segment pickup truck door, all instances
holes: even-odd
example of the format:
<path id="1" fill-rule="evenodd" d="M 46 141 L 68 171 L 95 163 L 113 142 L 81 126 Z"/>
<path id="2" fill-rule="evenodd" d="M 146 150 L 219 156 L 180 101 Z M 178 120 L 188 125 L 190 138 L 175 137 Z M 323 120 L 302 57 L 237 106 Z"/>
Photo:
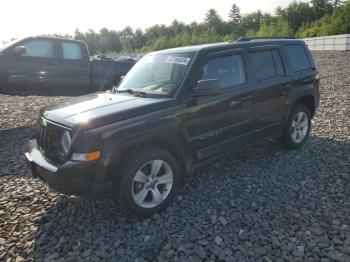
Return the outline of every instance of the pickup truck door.
<path id="1" fill-rule="evenodd" d="M 246 69 L 245 57 L 242 50 L 234 50 L 232 51 L 210 55 L 206 60 L 201 69 L 198 79 L 219 79 L 221 87 L 221 92 L 219 95 L 207 97 L 201 97 L 195 100 L 189 108 L 189 112 L 184 121 L 192 148 L 196 153 L 197 160 L 203 160 L 243 145 L 249 141 L 254 129 L 254 103 L 253 90 Z"/>
<path id="2" fill-rule="evenodd" d="M 30 93 L 37 93 L 44 94 L 49 92 L 49 87 L 56 86 L 58 83 L 59 68 L 58 64 L 57 55 L 55 51 L 55 42 L 48 39 L 39 39 L 28 39 L 18 43 L 9 49 L 6 55 L 4 63 L 5 68 L 4 69 L 5 73 L 4 86 L 9 92 Z M 24 46 L 26 49 L 26 53 L 19 55 L 15 54 L 14 49 L 18 46 Z"/>
<path id="3" fill-rule="evenodd" d="M 255 101 L 256 118 L 257 131 L 261 138 L 271 136 L 282 131 L 284 118 L 288 107 L 287 101 L 287 97 L 290 87 L 290 81 L 280 47 L 277 45 L 272 45 L 268 46 L 262 46 L 249 48 L 249 60 L 252 73 L 254 77 L 255 89 L 254 93 Z"/>
<path id="4" fill-rule="evenodd" d="M 65 92 L 66 93 L 79 94 L 92 92 L 91 85 L 91 64 L 86 45 L 79 42 L 61 40 L 59 44 L 60 56 L 60 64 L 61 80 L 60 89 L 61 93 Z"/>

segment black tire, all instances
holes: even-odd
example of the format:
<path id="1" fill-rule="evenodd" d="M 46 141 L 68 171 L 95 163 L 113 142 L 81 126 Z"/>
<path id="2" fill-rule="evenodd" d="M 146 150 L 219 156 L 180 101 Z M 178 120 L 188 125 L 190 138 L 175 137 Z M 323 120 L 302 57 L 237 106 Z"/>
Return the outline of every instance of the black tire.
<path id="1" fill-rule="evenodd" d="M 126 208 L 129 212 L 138 216 L 147 217 L 165 208 L 167 205 L 173 198 L 180 186 L 181 176 L 181 169 L 179 163 L 173 155 L 167 151 L 159 147 L 152 146 L 148 146 L 139 150 L 135 150 L 130 153 L 122 160 L 122 164 L 120 170 L 120 174 L 114 183 L 113 188 L 113 194 L 114 198 L 122 207 Z M 153 164 L 147 164 L 152 161 L 156 161 L 159 160 L 164 161 L 171 170 L 173 177 L 173 182 L 170 189 L 163 189 L 167 195 L 159 205 L 152 207 L 143 207 L 136 203 L 134 197 L 135 183 L 134 179 L 138 171 L 146 164 L 144 168 L 151 168 Z M 146 199 L 152 200 L 154 196 L 152 189 L 147 189 L 150 195 L 147 195 Z M 145 184 L 141 184 L 141 191 L 145 186 Z M 163 163 L 159 172 L 162 172 Z M 153 187 L 157 187 L 160 185 L 153 185 Z M 147 169 L 144 173 L 146 173 Z"/>
<path id="2" fill-rule="evenodd" d="M 298 104 L 293 107 L 291 111 L 287 122 L 285 126 L 281 137 L 281 141 L 284 146 L 288 149 L 296 149 L 302 146 L 302 145 L 305 141 L 309 135 L 311 128 L 311 115 L 309 110 L 306 106 L 299 104 Z M 293 138 L 294 131 L 294 127 L 292 126 L 293 122 L 296 118 L 298 113 L 302 113 L 306 115 L 303 116 L 308 118 L 303 120 L 307 120 L 307 128 L 306 133 L 302 136 L 300 136 L 297 142 L 295 138 Z"/>

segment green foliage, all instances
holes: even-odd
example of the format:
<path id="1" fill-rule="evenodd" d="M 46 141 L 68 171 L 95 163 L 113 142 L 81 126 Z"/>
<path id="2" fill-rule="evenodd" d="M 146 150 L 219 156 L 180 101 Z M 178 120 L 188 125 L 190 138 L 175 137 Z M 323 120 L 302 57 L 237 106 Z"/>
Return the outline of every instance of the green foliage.
<path id="1" fill-rule="evenodd" d="M 261 25 L 260 30 L 255 35 L 260 37 L 267 36 L 293 36 L 293 32 L 287 20 L 281 16 L 274 19 L 275 20 L 267 24 L 265 23 Z"/>
<path id="2" fill-rule="evenodd" d="M 312 0 L 311 3 L 294 1 L 285 8 L 277 7 L 274 15 L 263 13 L 259 10 L 243 15 L 240 12 L 240 8 L 234 3 L 229 11 L 229 21 L 224 21 L 215 9 L 211 9 L 206 12 L 203 22 L 199 23 L 195 22 L 188 24 L 175 20 L 168 26 L 164 25 L 155 25 L 145 30 L 138 29 L 134 30 L 128 26 L 121 31 L 109 30 L 104 28 L 97 32 L 90 30 L 84 33 L 76 30 L 74 38 L 86 41 L 89 47 L 91 54 L 110 53 L 123 53 L 139 51 L 145 52 L 175 47 L 206 43 L 226 41 L 233 41 L 242 36 L 290 36 L 307 37 L 334 34 L 350 33 L 350 0 L 346 1 L 342 0 Z"/>
<path id="3" fill-rule="evenodd" d="M 339 6 L 335 8 L 331 15 L 326 15 L 320 19 L 309 24 L 305 24 L 300 27 L 297 33 L 297 37 L 311 37 L 331 35 L 338 34 L 343 34 L 350 33 L 350 1 L 348 1 L 343 5 Z"/>

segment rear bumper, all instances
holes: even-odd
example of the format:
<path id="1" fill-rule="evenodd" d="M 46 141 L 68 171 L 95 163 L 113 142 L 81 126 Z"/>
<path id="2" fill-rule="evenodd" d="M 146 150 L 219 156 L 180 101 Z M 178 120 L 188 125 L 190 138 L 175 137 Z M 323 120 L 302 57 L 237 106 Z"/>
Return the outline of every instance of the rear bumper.
<path id="1" fill-rule="evenodd" d="M 111 183 L 99 182 L 98 174 L 94 174 L 95 179 L 92 181 L 87 180 L 86 177 L 91 177 L 91 171 L 96 169 L 96 163 L 90 162 L 82 162 L 68 161 L 59 166 L 54 165 L 45 159 L 45 158 L 37 148 L 36 140 L 29 140 L 27 147 L 27 151 L 25 154 L 27 165 L 34 177 L 38 177 L 49 185 L 53 189 L 61 193 L 69 195 L 86 195 L 95 198 L 101 197 L 111 191 Z"/>

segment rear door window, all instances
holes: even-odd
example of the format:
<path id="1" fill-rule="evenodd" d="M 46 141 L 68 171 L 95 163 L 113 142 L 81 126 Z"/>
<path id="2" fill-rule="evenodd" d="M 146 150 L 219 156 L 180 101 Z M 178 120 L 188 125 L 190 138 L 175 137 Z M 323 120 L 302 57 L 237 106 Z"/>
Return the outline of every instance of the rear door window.
<path id="1" fill-rule="evenodd" d="M 252 52 L 250 56 L 253 69 L 255 76 L 258 81 L 269 79 L 285 75 L 285 71 L 283 65 L 280 54 L 278 49 L 268 49 L 270 50 L 265 50 Z"/>
<path id="2" fill-rule="evenodd" d="M 62 45 L 63 59 L 72 60 L 77 60 L 82 59 L 82 52 L 81 47 L 80 45 L 76 43 L 66 42 L 62 42 Z"/>
<path id="3" fill-rule="evenodd" d="M 210 58 L 207 62 L 202 68 L 200 80 L 211 79 L 215 79 L 219 80 L 221 88 L 223 89 L 239 85 L 245 83 L 246 79 L 244 67 L 243 58 L 241 54 L 230 54 L 221 56 L 218 57 Z"/>
<path id="4" fill-rule="evenodd" d="M 304 47 L 302 45 L 296 44 L 292 44 L 294 45 L 285 45 L 285 49 L 287 54 L 289 64 L 293 73 L 303 71 L 310 69 L 311 65 Z"/>

